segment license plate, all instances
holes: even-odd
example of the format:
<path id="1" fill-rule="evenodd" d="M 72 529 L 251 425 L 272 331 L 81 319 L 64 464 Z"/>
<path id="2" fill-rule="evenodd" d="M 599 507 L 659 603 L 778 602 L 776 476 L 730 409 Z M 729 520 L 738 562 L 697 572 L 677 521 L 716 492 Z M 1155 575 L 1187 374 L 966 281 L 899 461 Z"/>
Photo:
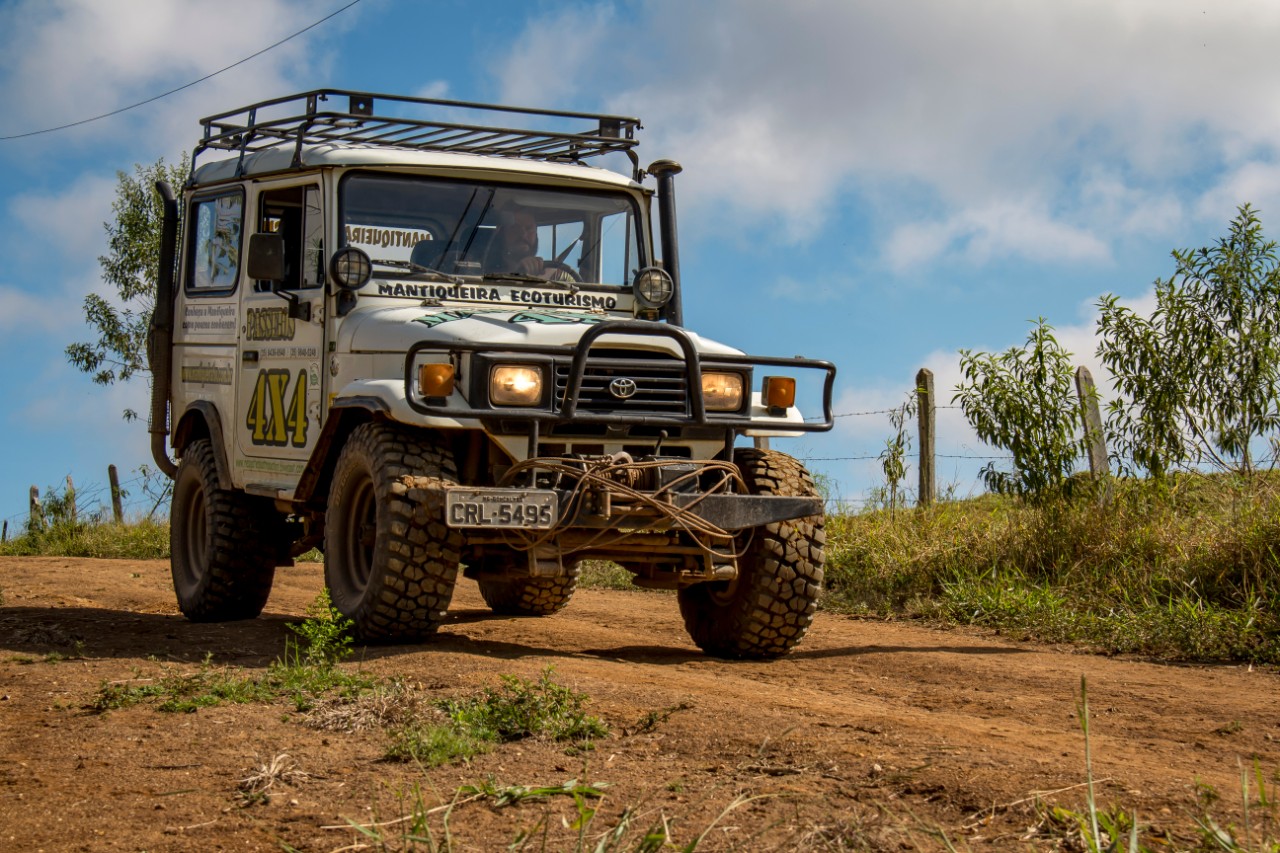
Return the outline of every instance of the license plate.
<path id="1" fill-rule="evenodd" d="M 466 527 L 534 529 L 550 529 L 558 519 L 558 499 L 555 493 L 546 491 L 511 489 L 455 489 L 446 492 L 446 516 L 448 526 L 457 528 Z"/>

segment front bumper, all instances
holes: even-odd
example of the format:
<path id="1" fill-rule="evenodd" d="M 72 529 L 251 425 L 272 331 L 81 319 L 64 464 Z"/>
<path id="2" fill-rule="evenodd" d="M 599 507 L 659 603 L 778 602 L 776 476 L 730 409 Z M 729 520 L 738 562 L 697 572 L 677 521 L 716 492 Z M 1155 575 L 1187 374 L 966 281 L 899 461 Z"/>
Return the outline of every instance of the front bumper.
<path id="1" fill-rule="evenodd" d="M 728 354 L 700 355 L 689 333 L 678 327 L 643 321 L 606 321 L 590 327 L 575 345 L 551 346 L 528 344 L 502 346 L 499 356 L 540 358 L 560 366 L 559 378 L 545 404 L 537 407 L 492 407 L 474 385 L 470 404 L 455 397 L 443 402 L 422 397 L 415 385 L 415 365 L 423 354 L 439 357 L 466 354 L 495 358 L 492 346 L 483 342 L 446 342 L 421 341 L 410 348 L 405 356 L 404 397 L 413 411 L 426 416 L 478 419 L 504 423 L 527 421 L 535 434 L 540 425 L 557 426 L 562 424 L 714 427 L 728 430 L 775 429 L 791 432 L 822 432 L 833 427 L 832 402 L 835 368 L 830 362 L 799 358 L 778 358 Z M 605 335 L 664 337 L 674 340 L 683 358 L 675 361 L 677 378 L 684 381 L 680 398 L 665 400 L 661 408 L 647 406 L 643 399 L 609 406 L 583 389 L 589 376 L 610 370 L 626 371 L 629 362 L 591 356 L 593 347 Z M 821 378 L 822 417 L 808 422 L 795 415 L 794 410 L 753 414 L 748 405 L 738 412 L 707 412 L 700 381 L 703 370 L 723 369 L 749 371 L 759 366 Z M 487 405 L 478 405 L 473 401 L 483 398 Z"/>

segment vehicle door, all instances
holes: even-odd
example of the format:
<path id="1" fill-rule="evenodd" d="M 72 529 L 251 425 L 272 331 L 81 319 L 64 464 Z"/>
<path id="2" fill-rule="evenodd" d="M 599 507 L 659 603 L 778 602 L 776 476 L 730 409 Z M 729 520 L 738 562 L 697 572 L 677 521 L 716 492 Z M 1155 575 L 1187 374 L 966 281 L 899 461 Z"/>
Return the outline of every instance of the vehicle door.
<path id="1" fill-rule="evenodd" d="M 323 369 L 324 325 L 324 221 L 320 180 L 315 176 L 309 181 L 260 185 L 250 199 L 254 233 L 279 233 L 283 243 L 284 281 L 276 282 L 248 280 L 242 289 L 236 424 L 237 480 L 265 491 L 294 488 L 320 432 L 325 376 Z"/>

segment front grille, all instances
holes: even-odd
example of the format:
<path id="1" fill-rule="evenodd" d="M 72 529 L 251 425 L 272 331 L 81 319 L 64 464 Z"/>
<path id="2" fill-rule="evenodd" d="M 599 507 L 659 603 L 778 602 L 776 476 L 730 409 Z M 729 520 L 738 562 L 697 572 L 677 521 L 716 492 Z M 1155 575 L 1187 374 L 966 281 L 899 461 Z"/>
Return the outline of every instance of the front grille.
<path id="1" fill-rule="evenodd" d="M 633 358 L 588 358 L 579 395 L 578 411 L 596 413 L 614 413 L 625 412 L 682 415 L 687 414 L 689 390 L 684 362 L 673 359 Z M 556 363 L 555 374 L 555 397 L 557 408 L 563 408 L 565 393 L 569 382 L 570 363 Z M 636 384 L 635 396 L 622 400 L 610 392 L 610 384 L 616 379 L 630 379 Z"/>

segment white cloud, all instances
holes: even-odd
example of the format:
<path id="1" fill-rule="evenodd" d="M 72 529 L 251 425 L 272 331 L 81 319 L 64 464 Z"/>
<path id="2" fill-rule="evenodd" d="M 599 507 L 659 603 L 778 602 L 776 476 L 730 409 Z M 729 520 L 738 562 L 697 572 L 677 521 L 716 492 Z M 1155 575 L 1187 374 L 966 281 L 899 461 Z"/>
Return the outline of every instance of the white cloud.
<path id="1" fill-rule="evenodd" d="M 90 118 L 144 100 L 232 64 L 313 22 L 318 17 L 315 5 L 294 0 L 224 0 L 215 10 L 199 0 L 95 2 L 91 0 L 23 0 L 0 12 L 0 78 L 8 95 L 6 128 L 18 132 L 41 129 Z M 309 46 L 351 24 L 359 10 L 355 8 L 314 31 L 189 89 L 122 114 L 48 137 L 37 135 L 25 149 L 35 157 L 49 153 L 45 141 L 56 139 L 55 146 L 131 142 L 147 161 L 162 153 L 172 158 L 194 144 L 198 132 L 193 118 L 215 113 L 233 104 L 247 104 L 299 88 L 293 81 L 311 78 L 328 60 Z"/>
<path id="2" fill-rule="evenodd" d="M 898 271 L 935 262 L 941 256 L 955 253 L 978 266 L 1003 258 L 1020 257 L 1043 261 L 1082 261 L 1097 262 L 1109 259 L 1109 249 L 1101 239 L 1083 229 L 1055 221 L 1043 212 L 1017 203 L 997 203 L 981 208 L 967 208 L 944 221 L 903 225 L 891 234 L 886 243 L 885 258 L 891 269 Z"/>
<path id="3" fill-rule="evenodd" d="M 60 191 L 46 195 L 25 194 L 11 197 L 6 205 L 8 215 L 25 233 L 26 250 L 58 258 L 83 257 L 92 262 L 105 248 L 103 222 L 111 218 L 110 206 L 115 194 L 116 180 L 101 174 L 84 174 Z"/>
<path id="4" fill-rule="evenodd" d="M 36 296 L 12 286 L 0 284 L 0 332 L 6 333 L 32 331 L 50 331 L 62 329 L 66 326 L 64 305 L 49 299 Z"/>
<path id="5" fill-rule="evenodd" d="M 497 75 L 507 100 L 572 102 L 586 78 L 612 93 L 597 107 L 645 117 L 647 151 L 683 160 L 681 198 L 698 211 L 686 221 L 728 231 L 743 225 L 776 228 L 785 239 L 802 242 L 821 228 L 850 189 L 872 208 L 887 235 L 919 219 L 921 204 L 932 210 L 923 222 L 939 252 L 976 260 L 1022 257 L 1098 261 L 1115 235 L 1156 235 L 1178 224 L 1186 213 L 1171 197 L 1168 187 L 1229 162 L 1237 169 L 1275 154 L 1280 136 L 1280 66 L 1272 61 L 1280 6 L 1262 0 L 1208 6 L 1188 0 L 1092 0 L 1067 4 L 991 0 L 961 4 L 945 0 L 900 4 L 845 0 L 810 0 L 781 4 L 758 0 L 669 1 L 562 11 L 534 21 Z M 1077 181 L 1103 159 L 1116 165 L 1103 185 Z M 1026 198 L 1039 199 L 1026 224 L 998 213 L 1016 213 Z M 901 264 L 902 248 L 890 239 L 886 260 Z"/>
<path id="6" fill-rule="evenodd" d="M 1244 162 L 1226 173 L 1217 184 L 1205 192 L 1197 201 L 1196 212 L 1203 218 L 1208 220 L 1218 228 L 1217 233 L 1225 233 L 1228 222 L 1236 215 L 1237 209 L 1241 204 L 1250 203 L 1258 211 L 1265 226 L 1269 222 L 1280 222 L 1280 164 L 1272 162 Z M 1273 225 L 1271 229 L 1273 233 L 1278 229 Z"/>

